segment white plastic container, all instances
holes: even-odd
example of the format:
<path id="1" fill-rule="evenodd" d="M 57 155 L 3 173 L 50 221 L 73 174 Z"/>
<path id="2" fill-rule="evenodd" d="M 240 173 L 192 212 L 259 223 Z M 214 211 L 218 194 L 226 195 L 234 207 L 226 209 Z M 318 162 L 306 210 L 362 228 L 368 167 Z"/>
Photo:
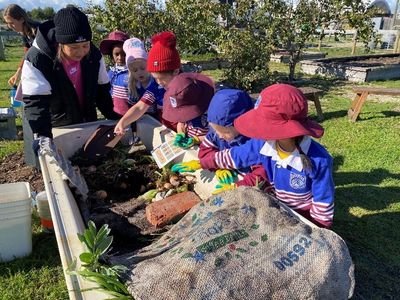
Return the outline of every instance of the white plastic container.
<path id="1" fill-rule="evenodd" d="M 19 182 L 17 183 L 1 184 L 0 187 L 0 261 L 4 262 L 12 260 L 15 258 L 27 256 L 32 252 L 31 208 L 30 187 L 28 182 Z"/>

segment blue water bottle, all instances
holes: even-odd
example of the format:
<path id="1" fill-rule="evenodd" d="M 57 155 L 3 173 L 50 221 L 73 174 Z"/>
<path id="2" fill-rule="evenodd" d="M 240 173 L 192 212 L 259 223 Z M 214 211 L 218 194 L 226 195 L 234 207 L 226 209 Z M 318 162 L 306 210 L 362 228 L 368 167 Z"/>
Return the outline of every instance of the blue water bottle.
<path id="1" fill-rule="evenodd" d="M 10 98 L 11 104 L 13 107 L 17 107 L 20 106 L 20 102 L 15 100 L 16 93 L 17 91 L 17 86 L 15 85 L 14 84 L 10 91 Z"/>

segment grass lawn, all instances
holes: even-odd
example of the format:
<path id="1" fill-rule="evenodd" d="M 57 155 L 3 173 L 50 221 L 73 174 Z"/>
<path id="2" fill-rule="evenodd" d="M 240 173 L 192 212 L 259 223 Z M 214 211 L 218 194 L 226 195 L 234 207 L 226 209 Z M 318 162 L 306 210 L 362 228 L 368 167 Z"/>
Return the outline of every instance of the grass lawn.
<path id="1" fill-rule="evenodd" d="M 347 118 L 347 111 L 354 96 L 351 91 L 352 83 L 331 79 L 326 79 L 316 78 L 302 78 L 301 84 L 317 86 L 326 91 L 321 100 L 322 107 L 325 119 L 322 123 L 325 129 L 325 134 L 320 141 L 329 151 L 334 158 L 334 178 L 336 186 L 334 231 L 346 241 L 355 264 L 356 284 L 354 299 L 396 299 L 400 293 L 400 231 L 397 229 L 400 223 L 400 163 L 399 159 L 400 131 L 400 99 L 370 96 L 364 106 L 356 123 L 350 123 Z M 34 248 L 33 253 L 30 257 L 6 264 L 0 264 L 0 299 L 62 299 L 67 297 L 62 275 L 62 271 L 54 236 L 42 233 L 35 217 L 33 230 Z M 17 48 L 7 48 L 7 57 L 13 61 L 0 63 L 1 77 L 1 106 L 8 105 L 8 89 L 6 89 L 6 80 L 12 73 L 17 60 Z M 21 142 L 0 142 L 0 158 L 6 153 L 21 148 Z M 366 83 L 371 86 L 400 87 L 400 80 Z M 288 68 L 278 64 L 271 64 L 271 71 L 286 73 Z M 218 79 L 222 78 L 222 70 L 203 72 Z M 312 117 L 316 118 L 315 109 L 310 103 L 310 112 Z"/>

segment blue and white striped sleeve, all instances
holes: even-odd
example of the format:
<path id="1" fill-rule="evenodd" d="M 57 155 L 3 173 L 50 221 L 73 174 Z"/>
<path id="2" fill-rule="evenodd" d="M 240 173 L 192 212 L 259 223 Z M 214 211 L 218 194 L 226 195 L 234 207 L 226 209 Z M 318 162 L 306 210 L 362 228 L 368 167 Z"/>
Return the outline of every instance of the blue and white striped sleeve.
<path id="1" fill-rule="evenodd" d="M 215 160 L 217 165 L 222 169 L 239 169 L 257 165 L 262 163 L 262 156 L 260 153 L 260 151 L 265 142 L 260 140 L 250 139 L 245 144 L 220 151 L 215 154 Z"/>

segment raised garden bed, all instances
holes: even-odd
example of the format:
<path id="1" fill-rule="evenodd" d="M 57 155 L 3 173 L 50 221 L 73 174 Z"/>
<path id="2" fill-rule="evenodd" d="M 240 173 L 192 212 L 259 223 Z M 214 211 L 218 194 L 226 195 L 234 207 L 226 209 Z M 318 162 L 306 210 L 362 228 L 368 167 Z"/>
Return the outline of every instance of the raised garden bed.
<path id="1" fill-rule="evenodd" d="M 51 163 L 51 157 L 40 155 L 39 160 L 51 212 L 63 269 L 65 270 L 86 250 L 83 244 L 79 241 L 77 233 L 83 233 L 86 225 L 78 206 L 76 196 L 71 189 L 67 181 L 65 181 L 55 165 Z M 102 121 L 58 128 L 53 129 L 54 142 L 62 151 L 65 157 L 70 158 L 79 150 L 100 124 L 110 124 L 110 121 Z M 173 137 L 173 133 L 151 117 L 144 116 L 137 123 L 137 133 L 148 151 Z M 70 299 L 106 299 L 110 296 L 92 288 L 97 286 L 77 276 L 65 272 L 65 277 Z M 199 170 L 194 173 L 196 182 L 192 188 L 201 199 L 208 199 L 217 183 L 213 173 L 205 170 Z M 177 158 L 176 162 L 197 159 L 197 150 L 189 150 Z M 118 200 L 130 198 L 130 194 L 123 196 L 124 193 L 116 193 L 114 197 L 112 189 L 109 200 Z M 121 214 L 127 205 L 132 212 L 132 203 L 125 204 L 132 200 L 122 202 L 118 209 Z M 132 245 L 137 239 L 125 237 L 125 243 Z M 136 246 L 141 247 L 146 241 L 142 239 Z M 140 172 L 139 168 L 135 168 L 134 172 Z M 143 170 L 143 175 L 151 173 Z M 142 230 L 136 231 L 142 234 L 146 232 Z M 142 183 L 136 185 L 140 190 Z M 76 268 L 80 267 L 79 260 Z M 137 190 L 133 198 L 138 194 Z"/>
<path id="2" fill-rule="evenodd" d="M 288 63 L 290 58 L 288 51 L 277 51 L 271 55 L 270 61 L 275 62 L 284 63 Z M 325 58 L 326 54 L 327 53 L 319 52 L 303 52 L 300 56 L 300 60 L 311 60 Z"/>
<path id="3" fill-rule="evenodd" d="M 213 70 L 227 68 L 229 67 L 229 63 L 225 60 L 216 58 L 214 59 L 198 61 L 182 61 L 182 67 L 185 72 L 192 71 L 190 72 L 196 71 L 196 67 L 200 69 L 202 71 L 209 70 Z"/>
<path id="4" fill-rule="evenodd" d="M 334 58 L 311 60 L 306 60 L 301 62 L 301 71 L 307 74 L 314 75 L 331 76 L 347 80 L 353 82 L 367 82 L 377 80 L 384 80 L 400 78 L 400 54 L 386 54 L 382 55 L 373 55 L 357 56 Z"/>

